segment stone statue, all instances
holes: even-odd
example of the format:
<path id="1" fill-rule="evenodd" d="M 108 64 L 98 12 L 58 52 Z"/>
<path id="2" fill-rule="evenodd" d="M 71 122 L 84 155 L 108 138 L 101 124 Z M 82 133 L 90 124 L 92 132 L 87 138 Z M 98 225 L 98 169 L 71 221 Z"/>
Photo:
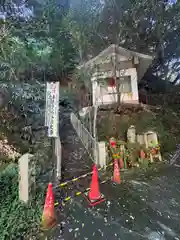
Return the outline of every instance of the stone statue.
<path id="1" fill-rule="evenodd" d="M 136 141 L 136 130 L 134 125 L 132 125 L 128 128 L 127 133 L 127 141 L 130 143 L 135 143 Z"/>

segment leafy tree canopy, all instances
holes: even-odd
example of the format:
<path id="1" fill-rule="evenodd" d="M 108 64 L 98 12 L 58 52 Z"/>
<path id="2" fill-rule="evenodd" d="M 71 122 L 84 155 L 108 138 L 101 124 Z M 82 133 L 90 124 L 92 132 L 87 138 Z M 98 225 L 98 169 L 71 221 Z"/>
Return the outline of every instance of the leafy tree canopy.
<path id="1" fill-rule="evenodd" d="M 70 2 L 71 1 L 49 0 L 45 1 L 39 0 L 28 1 L 18 0 L 2 0 L 0 9 L 1 13 L 0 53 L 1 79 L 11 80 L 36 78 L 37 77 L 43 79 L 44 73 L 51 73 L 56 80 L 63 78 L 73 71 L 75 66 L 95 55 L 112 43 L 141 52 L 157 55 L 152 70 L 161 74 L 165 80 L 169 80 L 170 76 L 169 71 L 173 72 L 175 82 L 179 81 L 180 35 L 180 14 L 179 16 L 180 5 L 179 1 L 170 4 L 170 1 L 122 0 L 105 1 L 95 0 L 81 0 Z"/>

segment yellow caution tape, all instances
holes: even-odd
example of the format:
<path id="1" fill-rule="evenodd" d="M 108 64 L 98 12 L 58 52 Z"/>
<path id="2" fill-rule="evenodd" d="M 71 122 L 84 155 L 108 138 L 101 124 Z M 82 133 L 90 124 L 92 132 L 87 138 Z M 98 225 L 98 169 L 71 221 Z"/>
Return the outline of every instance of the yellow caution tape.
<path id="1" fill-rule="evenodd" d="M 92 172 L 89 172 L 89 173 L 81 175 L 82 176 L 77 177 L 62 183 L 57 186 L 60 187 L 60 188 L 65 186 L 69 184 L 70 183 L 78 181 L 78 180 L 86 177 L 92 174 Z M 105 169 L 113 165 L 113 163 L 108 164 L 110 165 L 105 166 L 104 169 Z M 102 170 L 103 168 L 99 168 L 98 171 Z"/>
<path id="2" fill-rule="evenodd" d="M 63 199 L 61 203 L 61 205 L 64 206 L 65 206 L 65 203 L 71 200 L 75 197 L 79 196 L 84 193 L 90 190 L 90 188 L 87 188 L 83 191 L 76 192 L 74 196 L 69 196 Z M 100 183 L 101 184 L 103 184 L 109 181 L 110 179 L 106 180 L 105 180 Z M 60 204 L 59 202 L 55 202 L 54 206 L 56 207 L 57 206 Z"/>

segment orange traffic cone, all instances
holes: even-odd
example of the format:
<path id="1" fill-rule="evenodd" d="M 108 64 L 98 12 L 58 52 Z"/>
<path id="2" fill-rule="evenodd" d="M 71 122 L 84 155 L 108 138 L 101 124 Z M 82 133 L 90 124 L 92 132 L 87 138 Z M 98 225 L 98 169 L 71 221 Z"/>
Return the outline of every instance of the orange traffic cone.
<path id="1" fill-rule="evenodd" d="M 120 184 L 121 183 L 120 174 L 118 163 L 118 161 L 116 158 L 114 161 L 114 171 L 112 181 L 117 184 Z"/>
<path id="2" fill-rule="evenodd" d="M 93 167 L 93 172 L 92 179 L 90 187 L 90 190 L 88 195 L 90 200 L 97 200 L 101 198 L 101 194 L 99 190 L 98 175 L 97 169 L 95 164 Z"/>
<path id="3" fill-rule="evenodd" d="M 101 194 L 99 190 L 98 175 L 98 171 L 96 165 L 94 165 L 93 168 L 92 180 L 90 185 L 90 189 L 89 192 L 84 194 L 84 195 L 90 206 L 94 206 L 106 200 L 105 199 L 103 195 L 104 194 Z"/>
<path id="4" fill-rule="evenodd" d="M 45 203 L 44 208 L 42 219 L 42 229 L 45 230 L 49 230 L 55 226 L 56 222 L 54 207 L 54 198 L 52 186 L 52 183 L 49 183 L 48 185 L 48 189 L 46 195 Z"/>

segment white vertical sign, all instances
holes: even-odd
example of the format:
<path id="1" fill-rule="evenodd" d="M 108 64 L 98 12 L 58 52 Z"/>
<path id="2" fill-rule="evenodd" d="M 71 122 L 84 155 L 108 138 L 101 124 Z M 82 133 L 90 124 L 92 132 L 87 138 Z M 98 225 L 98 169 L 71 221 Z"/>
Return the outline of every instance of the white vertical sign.
<path id="1" fill-rule="evenodd" d="M 47 82 L 46 93 L 46 102 L 45 121 L 45 126 L 49 127 L 48 128 L 48 136 L 51 137 L 58 137 L 59 133 L 58 134 L 59 127 L 58 129 L 59 121 L 59 82 Z"/>

